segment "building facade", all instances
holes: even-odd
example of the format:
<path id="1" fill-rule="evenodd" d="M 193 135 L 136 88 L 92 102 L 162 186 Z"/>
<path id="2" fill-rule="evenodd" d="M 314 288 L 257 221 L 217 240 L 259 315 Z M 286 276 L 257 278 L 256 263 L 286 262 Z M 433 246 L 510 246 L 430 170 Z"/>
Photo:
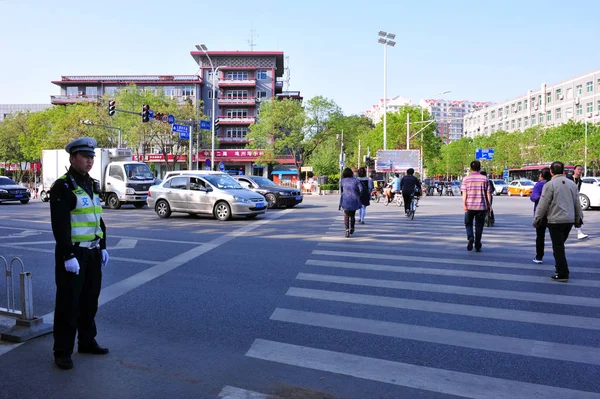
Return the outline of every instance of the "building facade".
<path id="1" fill-rule="evenodd" d="M 0 104 L 0 123 L 9 115 L 13 113 L 24 112 L 35 112 L 42 111 L 48 108 L 52 107 L 52 104 Z"/>
<path id="2" fill-rule="evenodd" d="M 493 104 L 490 102 L 473 102 L 465 100 L 422 99 L 419 104 L 422 108 L 427 110 L 436 121 L 438 126 L 437 135 L 441 138 L 443 142 L 447 143 L 461 139 L 464 135 L 464 116 L 478 109 L 485 109 Z"/>
<path id="3" fill-rule="evenodd" d="M 256 122 L 261 101 L 286 98 L 302 99 L 299 92 L 283 92 L 284 52 L 238 51 L 191 51 L 191 55 L 199 67 L 199 75 L 144 75 L 122 76 L 63 76 L 61 80 L 52 82 L 60 87 L 60 94 L 51 96 L 52 104 L 60 105 L 87 102 L 97 103 L 102 98 L 111 98 L 117 90 L 130 84 L 135 84 L 143 89 L 156 91 L 161 87 L 165 94 L 183 103 L 190 101 L 197 107 L 201 107 L 205 115 L 212 117 L 213 111 L 218 124 L 215 140 L 215 165 L 221 166 L 230 173 L 272 176 L 277 167 L 264 168 L 256 163 L 257 158 L 263 154 L 263 150 L 245 149 L 249 142 L 246 137 L 249 127 Z M 150 152 L 144 156 L 143 161 L 154 163 L 160 177 L 166 173 L 165 160 L 158 147 L 151 146 Z M 203 169 L 211 156 L 211 148 L 199 148 L 192 156 L 192 162 Z M 188 164 L 187 153 L 178 158 L 176 169 L 186 169 Z M 282 156 L 275 161 L 280 164 L 289 165 L 294 163 L 293 158 Z M 216 95 L 213 102 L 213 68 L 217 71 L 215 91 Z M 290 170 L 288 179 L 294 174 Z"/>
<path id="4" fill-rule="evenodd" d="M 365 116 L 371 120 L 375 124 L 379 123 L 382 120 L 384 112 L 384 99 L 380 99 L 378 104 L 374 104 L 370 109 L 365 111 Z M 398 112 L 400 108 L 404 106 L 408 106 L 412 105 L 412 100 L 408 98 L 405 98 L 398 96 L 387 100 L 386 108 L 388 113 L 393 113 Z"/>
<path id="5" fill-rule="evenodd" d="M 542 83 L 540 89 L 536 91 L 530 90 L 518 97 L 496 104 L 490 108 L 476 111 L 464 116 L 464 121 L 466 136 L 473 137 L 490 134 L 500 130 L 510 132 L 521 131 L 533 126 L 556 126 L 572 120 L 594 123 L 600 122 L 600 70 L 591 72 L 568 79 L 553 85 Z"/>

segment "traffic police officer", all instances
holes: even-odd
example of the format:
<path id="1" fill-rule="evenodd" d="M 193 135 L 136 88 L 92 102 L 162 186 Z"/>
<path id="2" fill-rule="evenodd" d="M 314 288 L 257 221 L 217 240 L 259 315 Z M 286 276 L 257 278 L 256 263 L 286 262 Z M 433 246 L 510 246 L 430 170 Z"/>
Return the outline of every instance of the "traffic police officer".
<path id="1" fill-rule="evenodd" d="M 102 269 L 108 262 L 109 257 L 106 248 L 106 227 L 101 217 L 102 211 L 97 184 L 88 174 L 94 163 L 96 140 L 87 137 L 74 140 L 66 146 L 71 165 L 67 173 L 54 182 L 50 190 L 50 204 L 52 229 L 56 241 L 55 254 L 55 275 L 57 291 L 54 318 L 54 355 L 56 365 L 62 369 L 70 369 L 74 366 L 71 357 L 73 351 L 76 332 L 78 333 L 78 353 L 107 354 L 108 349 L 99 345 L 95 339 L 97 333 L 95 319 L 101 287 Z"/>

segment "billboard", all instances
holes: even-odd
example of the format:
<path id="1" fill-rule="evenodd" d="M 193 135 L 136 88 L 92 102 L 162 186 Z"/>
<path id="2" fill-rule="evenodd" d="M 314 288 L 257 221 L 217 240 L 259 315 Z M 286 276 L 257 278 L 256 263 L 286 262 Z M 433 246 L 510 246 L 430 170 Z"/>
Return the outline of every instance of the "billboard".
<path id="1" fill-rule="evenodd" d="M 420 173 L 420 150 L 378 150 L 375 166 L 376 172 L 383 172 L 404 173 L 409 168 L 413 168 L 415 171 Z"/>

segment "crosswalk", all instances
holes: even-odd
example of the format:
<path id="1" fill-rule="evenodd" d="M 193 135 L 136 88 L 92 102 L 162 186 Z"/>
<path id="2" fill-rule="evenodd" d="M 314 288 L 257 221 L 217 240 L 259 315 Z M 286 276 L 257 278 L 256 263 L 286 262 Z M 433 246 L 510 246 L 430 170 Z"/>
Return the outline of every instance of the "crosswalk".
<path id="1" fill-rule="evenodd" d="M 321 338 L 311 345 L 282 336 L 277 339 L 256 337 L 245 355 L 250 358 L 384 384 L 391 388 L 389 397 L 404 397 L 402 389 L 419 390 L 419 397 L 520 398 L 600 398 L 600 267 L 585 261 L 594 251 L 588 247 L 581 249 L 582 258 L 571 256 L 571 280 L 565 284 L 550 281 L 553 265 L 550 247 L 545 265 L 531 264 L 535 236 L 526 224 L 500 225 L 485 231 L 483 253 L 467 252 L 463 228 L 453 213 L 432 217 L 422 207 L 414 222 L 393 217 L 393 209 L 380 207 L 369 212 L 366 225 L 358 225 L 354 238 L 343 239 L 342 219 L 337 217 L 315 248 L 285 295 L 289 299 L 273 310 L 268 322 L 283 326 L 309 326 L 321 336 L 350 334 L 355 345 L 328 347 Z M 219 398 L 275 398 L 269 395 L 226 386 Z M 388 349 L 368 350 L 372 340 Z"/>

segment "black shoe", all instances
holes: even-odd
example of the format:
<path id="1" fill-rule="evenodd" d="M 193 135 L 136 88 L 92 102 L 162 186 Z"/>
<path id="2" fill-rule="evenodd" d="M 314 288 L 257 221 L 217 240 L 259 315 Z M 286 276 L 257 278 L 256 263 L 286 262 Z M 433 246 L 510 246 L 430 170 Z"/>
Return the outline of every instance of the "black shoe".
<path id="1" fill-rule="evenodd" d="M 55 357 L 55 364 L 61 369 L 65 370 L 69 370 L 73 368 L 73 362 L 71 358 L 69 357 Z"/>
<path id="2" fill-rule="evenodd" d="M 472 251 L 473 247 L 474 241 L 473 239 L 469 239 L 467 246 L 467 250 L 470 251 Z"/>
<path id="3" fill-rule="evenodd" d="M 482 252 L 482 247 L 480 246 L 475 248 L 476 250 L 476 252 Z"/>
<path id="4" fill-rule="evenodd" d="M 567 276 L 563 276 L 556 274 L 553 276 L 551 276 L 551 279 L 555 281 L 562 282 L 567 282 L 569 278 L 567 274 Z"/>
<path id="5" fill-rule="evenodd" d="M 349 232 L 351 236 L 353 234 L 355 230 L 353 229 L 355 228 L 351 228 Z"/>
<path id="6" fill-rule="evenodd" d="M 346 238 L 349 238 L 350 237 L 350 233 L 349 230 L 346 230 L 345 235 Z"/>
<path id="7" fill-rule="evenodd" d="M 99 355 L 104 355 L 109 353 L 109 349 L 105 347 L 103 347 L 94 342 L 93 344 L 89 345 L 79 345 L 78 348 L 78 352 L 81 353 L 85 353 Z"/>

